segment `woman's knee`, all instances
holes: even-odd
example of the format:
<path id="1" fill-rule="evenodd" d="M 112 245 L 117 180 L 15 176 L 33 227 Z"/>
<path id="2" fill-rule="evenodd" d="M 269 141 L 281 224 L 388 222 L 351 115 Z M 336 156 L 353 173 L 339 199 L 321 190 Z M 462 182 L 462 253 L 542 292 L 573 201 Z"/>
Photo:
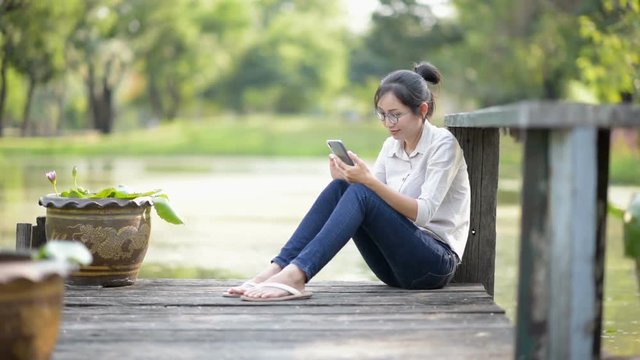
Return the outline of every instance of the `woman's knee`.
<path id="1" fill-rule="evenodd" d="M 359 183 L 357 184 L 351 184 L 349 187 L 349 191 L 351 191 L 355 193 L 359 198 L 364 198 L 371 195 L 371 194 L 375 194 L 371 189 L 364 185 Z"/>
<path id="2" fill-rule="evenodd" d="M 350 184 L 346 181 L 341 179 L 335 179 L 331 181 L 327 187 L 330 188 L 344 189 L 348 188 Z"/>

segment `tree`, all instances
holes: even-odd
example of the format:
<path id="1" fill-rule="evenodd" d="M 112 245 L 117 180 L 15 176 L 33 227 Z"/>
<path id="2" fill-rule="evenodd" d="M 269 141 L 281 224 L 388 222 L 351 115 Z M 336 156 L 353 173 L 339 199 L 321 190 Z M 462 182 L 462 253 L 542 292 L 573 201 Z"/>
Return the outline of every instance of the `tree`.
<path id="1" fill-rule="evenodd" d="M 21 133 L 24 137 L 30 129 L 30 111 L 36 86 L 46 83 L 62 73 L 65 65 L 64 60 L 64 46 L 66 38 L 70 30 L 68 19 L 73 14 L 76 2 L 69 1 L 64 8 L 48 2 L 33 1 L 24 3 L 20 10 L 13 13 L 10 20 L 14 22 L 9 38 L 11 43 L 11 51 L 8 58 L 12 67 L 25 76 L 28 82 L 26 101 L 24 105 Z"/>
<path id="2" fill-rule="evenodd" d="M 514 2 L 509 0 L 451 0 L 456 11 L 452 17 L 438 17 L 426 2 L 414 0 L 380 0 L 380 8 L 372 17 L 372 30 L 366 35 L 363 48 L 353 55 L 351 79 L 361 79 L 373 72 L 383 74 L 395 68 L 408 67 L 407 62 L 426 59 L 435 63 L 446 74 L 447 89 L 463 99 L 475 99 L 476 105 L 482 107 L 530 98 L 563 99 L 571 96 L 571 89 L 578 81 L 587 82 L 592 89 L 600 88 L 600 98 L 615 92 L 614 98 L 620 98 L 620 94 L 633 90 L 631 84 L 637 83 L 638 54 L 638 0 L 549 0 L 545 1 L 527 0 Z"/>
<path id="3" fill-rule="evenodd" d="M 347 56 L 345 45 L 345 27 L 334 20 L 338 13 L 337 1 L 272 0 L 263 2 L 262 18 L 256 13 L 258 29 L 254 30 L 258 34 L 250 48 L 237 63 L 233 71 L 226 81 L 225 94 L 218 93 L 225 103 L 240 111 L 270 111 L 290 113 L 326 108 L 330 100 L 344 85 L 346 76 Z"/>
<path id="4" fill-rule="evenodd" d="M 79 68 L 84 76 L 87 96 L 94 128 L 104 134 L 112 133 L 115 118 L 114 97 L 116 89 L 121 82 L 128 67 L 132 60 L 132 54 L 126 41 L 119 37 L 120 24 L 119 20 L 124 12 L 128 11 L 129 5 L 121 0 L 87 0 L 82 2 L 83 6 L 79 19 L 75 24 L 67 47 L 68 59 L 68 65 L 73 68 Z"/>
<path id="5" fill-rule="evenodd" d="M 368 76 L 373 74 L 378 78 L 391 71 L 401 68 L 409 68 L 413 63 L 431 59 L 432 49 L 450 45 L 461 40 L 461 35 L 458 27 L 445 19 L 437 17 L 429 4 L 415 0 L 380 0 L 380 5 L 372 15 L 372 25 L 370 31 L 365 35 L 362 46 L 355 49 L 352 55 L 351 79 L 355 81 L 362 81 Z"/>
<path id="6" fill-rule="evenodd" d="M 612 103 L 638 101 L 637 93 L 640 89 L 640 28 L 640 0 L 621 1 L 608 0 L 603 2 L 591 16 L 583 16 L 579 19 L 581 36 L 587 40 L 587 44 L 581 49 L 577 64 L 580 71 L 581 78 L 596 95 L 599 100 Z"/>
<path id="7" fill-rule="evenodd" d="M 5 103 L 7 96 L 7 79 L 8 75 L 7 72 L 10 60 L 10 55 L 13 54 L 14 42 L 15 42 L 14 29 L 16 25 L 15 18 L 10 15 L 14 13 L 22 8 L 25 4 L 25 0 L 8 0 L 6 1 L 0 2 L 0 137 L 2 137 L 4 132 L 4 117 Z"/>
<path id="8" fill-rule="evenodd" d="M 175 2 L 170 6 L 157 6 L 157 1 L 147 0 L 133 2 L 133 8 L 126 22 L 130 24 L 129 29 L 138 59 L 137 66 L 145 76 L 147 97 L 153 112 L 159 119 L 173 120 L 184 105 L 188 104 L 208 87 L 216 83 L 232 66 L 235 58 L 244 47 L 246 33 L 250 29 L 251 21 L 248 4 L 232 0 L 219 0 L 211 2 Z"/>

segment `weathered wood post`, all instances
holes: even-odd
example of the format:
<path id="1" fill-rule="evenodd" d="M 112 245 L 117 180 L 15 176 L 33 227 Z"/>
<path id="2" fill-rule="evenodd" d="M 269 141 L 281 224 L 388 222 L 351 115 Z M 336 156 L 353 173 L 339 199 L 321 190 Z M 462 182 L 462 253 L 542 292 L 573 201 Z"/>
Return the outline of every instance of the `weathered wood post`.
<path id="1" fill-rule="evenodd" d="M 36 218 L 36 226 L 29 223 L 18 223 L 16 226 L 16 250 L 27 249 L 35 249 L 40 247 L 46 243 L 46 235 L 45 231 L 46 217 L 42 216 Z"/>
<path id="2" fill-rule="evenodd" d="M 523 168 L 522 215 L 519 271 L 516 350 L 515 358 L 521 359 L 584 359 L 600 357 L 600 337 L 602 306 L 602 283 L 604 267 L 604 231 L 606 227 L 606 215 L 609 144 L 609 129 L 618 126 L 640 127 L 640 107 L 627 105 L 604 106 L 557 102 L 538 102 L 532 101 L 489 108 L 469 113 L 447 115 L 444 123 L 450 127 L 475 128 L 518 128 L 525 132 L 525 151 Z M 472 210 L 472 216 L 485 216 Z"/>
<path id="3" fill-rule="evenodd" d="M 18 223 L 16 226 L 16 250 L 31 249 L 32 229 L 32 224 L 28 223 Z"/>
<path id="4" fill-rule="evenodd" d="M 455 275 L 454 282 L 483 284 L 488 293 L 493 297 L 494 291 L 496 229 L 496 217 L 499 151 L 499 130 L 495 128 L 480 128 L 450 127 L 449 129 L 456 137 L 463 150 L 468 169 L 471 191 L 471 214 L 469 235 L 462 262 Z"/>

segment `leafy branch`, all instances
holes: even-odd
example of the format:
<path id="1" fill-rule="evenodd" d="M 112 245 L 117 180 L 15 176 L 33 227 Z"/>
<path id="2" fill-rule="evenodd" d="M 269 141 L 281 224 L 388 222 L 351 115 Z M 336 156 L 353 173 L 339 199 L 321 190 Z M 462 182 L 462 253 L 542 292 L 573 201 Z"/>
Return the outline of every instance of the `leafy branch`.
<path id="1" fill-rule="evenodd" d="M 157 189 L 144 192 L 136 192 L 123 185 L 105 188 L 96 192 L 92 192 L 78 185 L 77 181 L 78 171 L 76 166 L 74 166 L 72 172 L 74 187 L 68 190 L 58 193 L 57 186 L 57 175 L 55 170 L 45 173 L 46 177 L 52 184 L 57 196 L 68 198 L 103 199 L 107 198 L 124 199 L 132 199 L 148 197 L 155 210 L 159 217 L 168 222 L 174 224 L 181 224 L 185 223 L 171 206 L 167 195 L 163 193 L 161 189 Z"/>

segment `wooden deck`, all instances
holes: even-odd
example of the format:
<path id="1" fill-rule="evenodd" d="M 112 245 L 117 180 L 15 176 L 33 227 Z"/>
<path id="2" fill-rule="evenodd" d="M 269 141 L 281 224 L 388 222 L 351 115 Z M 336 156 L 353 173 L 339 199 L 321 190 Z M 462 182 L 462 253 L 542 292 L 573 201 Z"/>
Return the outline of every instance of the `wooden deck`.
<path id="1" fill-rule="evenodd" d="M 238 282 L 207 280 L 162 279 L 158 280 L 140 280 L 133 286 L 118 288 L 93 288 L 68 286 L 65 290 L 65 305 L 59 338 L 53 359 L 307 359 L 361 359 L 365 358 L 388 359 L 488 359 L 513 358 L 513 325 L 480 285 L 454 284 L 442 290 L 430 291 L 410 291 L 391 288 L 376 282 L 311 282 L 307 288 L 315 293 L 311 299 L 292 302 L 260 304 L 220 296 L 223 290 Z"/>

